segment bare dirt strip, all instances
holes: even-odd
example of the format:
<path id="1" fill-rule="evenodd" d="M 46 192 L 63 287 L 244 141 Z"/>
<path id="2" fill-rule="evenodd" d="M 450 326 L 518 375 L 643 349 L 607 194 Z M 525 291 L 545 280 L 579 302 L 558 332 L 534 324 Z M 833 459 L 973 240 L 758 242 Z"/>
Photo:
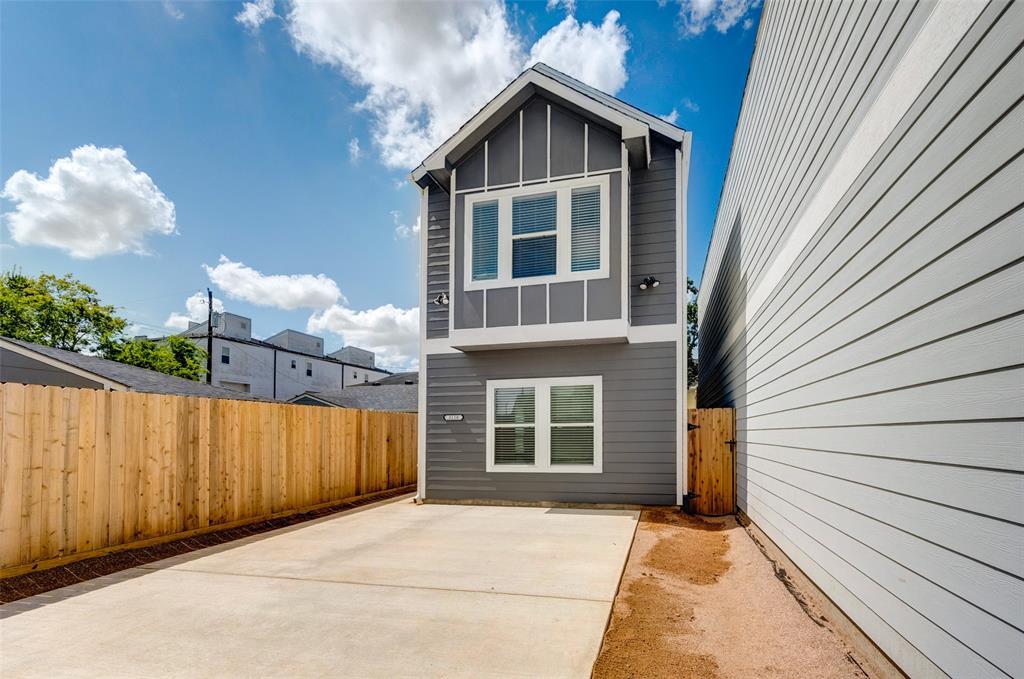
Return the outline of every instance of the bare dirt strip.
<path id="1" fill-rule="evenodd" d="M 700 679 L 799 678 L 847 679 L 867 677 L 848 643 L 828 625 L 828 621 L 795 587 L 783 569 L 769 561 L 735 518 L 705 519 L 689 516 L 672 509 L 644 509 L 593 675 L 596 679 L 646 678 Z"/>

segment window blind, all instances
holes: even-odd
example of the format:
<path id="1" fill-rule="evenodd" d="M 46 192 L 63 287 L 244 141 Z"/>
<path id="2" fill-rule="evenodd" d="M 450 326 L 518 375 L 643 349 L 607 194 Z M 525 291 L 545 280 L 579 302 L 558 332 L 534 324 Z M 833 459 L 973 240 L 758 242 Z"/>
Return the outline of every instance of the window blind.
<path id="1" fill-rule="evenodd" d="M 557 236 L 542 236 L 538 237 L 514 239 L 513 244 L 512 278 L 522 278 L 536 276 L 555 275 L 557 267 Z"/>
<path id="2" fill-rule="evenodd" d="M 596 270 L 600 268 L 600 233 L 601 229 L 600 200 L 600 186 L 591 186 L 572 190 L 571 199 L 571 270 L 575 272 Z"/>
<path id="3" fill-rule="evenodd" d="M 494 464 L 535 464 L 535 391 L 533 387 L 495 388 L 494 397 Z"/>
<path id="4" fill-rule="evenodd" d="M 547 193 L 546 194 L 514 198 L 512 208 L 512 235 L 523 235 L 555 230 L 557 225 L 557 193 Z"/>
<path id="5" fill-rule="evenodd" d="M 565 386 L 552 386 L 550 392 L 550 420 L 551 424 L 550 461 L 552 465 L 589 465 L 594 463 L 594 387 L 590 385 L 567 385 Z"/>
<path id="6" fill-rule="evenodd" d="M 497 278 L 498 268 L 498 201 L 483 203 L 477 203 L 473 205 L 472 246 L 472 280 L 493 280 Z"/>

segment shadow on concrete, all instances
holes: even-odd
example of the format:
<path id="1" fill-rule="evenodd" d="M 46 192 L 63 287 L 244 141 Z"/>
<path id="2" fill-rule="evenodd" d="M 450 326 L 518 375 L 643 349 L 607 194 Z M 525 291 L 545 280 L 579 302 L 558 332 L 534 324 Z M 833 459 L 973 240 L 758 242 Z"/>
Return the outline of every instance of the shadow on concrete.
<path id="1" fill-rule="evenodd" d="M 130 549 L 69 564 L 0 580 L 0 619 L 6 618 L 142 576 L 154 571 L 172 567 L 207 556 L 280 535 L 318 523 L 365 510 L 388 502 L 399 501 L 412 496 L 408 487 L 367 496 L 310 511 L 182 539 L 144 548 Z"/>

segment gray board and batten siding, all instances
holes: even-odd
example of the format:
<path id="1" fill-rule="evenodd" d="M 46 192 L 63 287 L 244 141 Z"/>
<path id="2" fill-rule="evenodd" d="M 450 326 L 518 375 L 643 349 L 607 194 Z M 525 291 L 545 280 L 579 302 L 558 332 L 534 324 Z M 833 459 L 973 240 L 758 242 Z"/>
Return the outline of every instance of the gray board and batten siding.
<path id="1" fill-rule="evenodd" d="M 630 171 L 624 169 L 621 142 L 616 134 L 597 121 L 575 113 L 541 96 L 534 97 L 456 165 L 455 200 L 433 183 L 428 187 L 427 234 L 426 338 L 446 338 L 450 324 L 456 329 L 496 327 L 622 318 L 622 266 L 629 261 L 629 316 L 634 325 L 675 324 L 676 277 L 675 272 L 676 144 L 652 132 L 650 167 Z M 535 285 L 525 282 L 517 286 L 464 291 L 464 200 L 476 190 L 512 184 L 523 183 L 583 175 L 585 164 L 587 172 L 607 175 L 609 184 L 609 274 L 606 278 Z M 622 258 L 622 181 L 628 181 L 628 217 L 633 224 L 628 240 L 629 259 Z M 645 276 L 655 275 L 662 285 L 641 295 L 634 290 Z M 441 292 L 450 294 L 452 302 L 447 306 L 432 303 Z M 549 107 L 551 139 L 547 133 Z"/>
<path id="2" fill-rule="evenodd" d="M 430 185 L 427 202 L 426 253 L 426 300 L 420 300 L 425 310 L 426 338 L 448 337 L 450 305 L 435 304 L 433 301 L 442 293 L 450 294 L 450 200 L 448 194 L 434 185 Z"/>
<path id="3" fill-rule="evenodd" d="M 766 2 L 700 294 L 700 406 L 737 408 L 737 505 L 910 677 L 1023 677 L 1024 673 L 1024 220 L 1021 212 L 1024 182 L 1024 3 L 802 3 Z"/>
<path id="4" fill-rule="evenodd" d="M 427 355 L 426 437 L 427 447 L 426 498 L 645 504 L 670 505 L 676 502 L 676 412 L 675 343 L 593 345 L 581 351 L 579 347 L 551 347 Z M 603 380 L 603 472 L 582 474 L 487 472 L 485 463 L 486 427 L 485 392 L 487 379 L 540 378 L 599 374 Z M 464 422 L 444 422 L 444 413 L 463 413 Z"/>

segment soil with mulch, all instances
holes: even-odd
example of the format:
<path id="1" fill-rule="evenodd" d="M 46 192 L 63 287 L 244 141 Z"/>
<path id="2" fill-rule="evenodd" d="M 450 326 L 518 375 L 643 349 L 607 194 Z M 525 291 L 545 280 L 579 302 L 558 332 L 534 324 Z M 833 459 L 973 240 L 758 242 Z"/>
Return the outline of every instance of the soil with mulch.
<path id="1" fill-rule="evenodd" d="M 45 570 L 32 572 L 0 580 L 0 603 L 8 603 L 60 588 L 171 557 L 297 524 L 403 495 L 413 491 L 413 487 L 404 487 L 355 499 L 297 514 L 255 522 L 251 524 L 189 537 L 143 548 L 131 549 L 79 561 Z"/>
<path id="2" fill-rule="evenodd" d="M 612 611 L 611 619 L 592 675 L 597 679 L 653 678 L 694 679 L 798 678 L 859 679 L 867 678 L 850 646 L 828 624 L 828 620 L 808 602 L 764 555 L 733 517 L 706 519 L 685 515 L 676 509 L 644 509 Z"/>

